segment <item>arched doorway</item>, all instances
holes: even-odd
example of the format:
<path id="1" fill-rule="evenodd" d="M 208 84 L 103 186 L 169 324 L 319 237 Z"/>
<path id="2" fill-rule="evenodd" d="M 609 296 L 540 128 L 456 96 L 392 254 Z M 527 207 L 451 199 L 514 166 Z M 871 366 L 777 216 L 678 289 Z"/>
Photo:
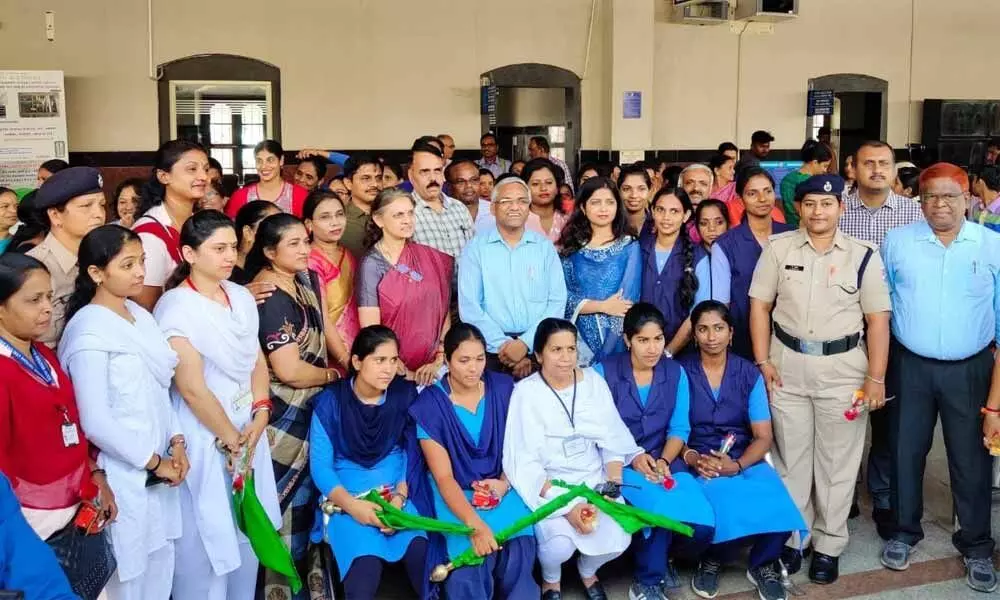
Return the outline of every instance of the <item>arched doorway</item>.
<path id="1" fill-rule="evenodd" d="M 815 139 L 821 127 L 829 127 L 831 131 L 831 143 L 843 162 L 843 157 L 854 153 L 863 141 L 874 139 L 885 140 L 887 135 L 888 99 L 888 81 L 876 77 L 860 74 L 832 74 L 809 79 L 808 90 L 813 91 L 828 90 L 834 93 L 833 114 L 813 117 L 807 117 L 806 139 Z"/>
<path id="2" fill-rule="evenodd" d="M 496 101 L 483 111 L 482 132 L 493 131 L 497 134 L 501 157 L 513 160 L 527 157 L 527 140 L 534 135 L 542 135 L 549 139 L 553 154 L 563 157 L 572 171 L 577 168 L 577 159 L 581 144 L 581 107 L 580 78 L 571 71 L 551 65 L 535 63 L 521 63 L 496 68 L 482 74 L 483 84 L 496 89 Z M 566 177 L 573 178 L 575 173 L 568 173 Z"/>

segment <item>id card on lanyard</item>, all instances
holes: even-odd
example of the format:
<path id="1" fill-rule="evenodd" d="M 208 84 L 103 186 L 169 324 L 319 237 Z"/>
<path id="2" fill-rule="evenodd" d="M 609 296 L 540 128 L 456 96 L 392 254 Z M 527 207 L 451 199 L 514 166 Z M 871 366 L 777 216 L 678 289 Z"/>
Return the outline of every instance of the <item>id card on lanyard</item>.
<path id="1" fill-rule="evenodd" d="M 577 378 L 575 369 L 574 368 L 573 383 L 573 393 L 570 407 L 568 409 L 562 398 L 541 374 L 540 377 L 556 398 L 560 405 L 563 409 L 569 421 L 574 433 L 563 441 L 563 449 L 564 455 L 568 458 L 576 458 L 582 456 L 587 451 L 587 444 L 585 438 L 576 434 L 575 427 L 575 411 L 577 391 Z"/>
<path id="2" fill-rule="evenodd" d="M 68 409 L 64 406 L 60 405 L 55 408 L 61 413 L 63 421 L 60 427 L 64 447 L 70 447 L 78 445 L 80 442 L 79 431 L 77 425 L 71 421 Z"/>

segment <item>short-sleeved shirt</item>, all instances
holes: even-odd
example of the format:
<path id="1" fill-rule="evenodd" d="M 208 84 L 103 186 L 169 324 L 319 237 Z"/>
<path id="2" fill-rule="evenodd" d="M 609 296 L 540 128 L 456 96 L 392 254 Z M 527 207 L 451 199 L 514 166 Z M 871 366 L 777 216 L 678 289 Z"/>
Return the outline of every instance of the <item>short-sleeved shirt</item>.
<path id="1" fill-rule="evenodd" d="M 791 335 L 809 341 L 831 341 L 863 331 L 864 315 L 891 311 L 891 305 L 882 260 L 875 246 L 844 234 L 838 230 L 829 249 L 821 253 L 815 249 L 806 231 L 801 229 L 771 236 L 769 245 L 765 247 L 756 267 L 749 293 L 751 298 L 774 304 L 773 321 Z M 859 288 L 857 275 L 869 249 L 871 254 Z"/>
<path id="2" fill-rule="evenodd" d="M 441 193 L 441 210 L 436 209 L 414 192 L 412 196 L 415 203 L 414 219 L 415 223 L 413 241 L 436 249 L 457 259 L 466 243 L 475 234 L 475 227 L 468 209 L 461 202 Z"/>
<path id="3" fill-rule="evenodd" d="M 378 286 L 383 278 L 393 266 L 379 251 L 373 249 L 362 259 L 356 280 L 356 287 L 355 291 L 358 307 L 379 308 Z"/>
<path id="4" fill-rule="evenodd" d="M 843 199 L 843 212 L 840 219 L 839 227 L 846 234 L 871 243 L 880 246 L 889 230 L 915 222 L 925 220 L 919 204 L 914 200 L 890 191 L 885 202 L 879 208 L 872 210 L 861 201 L 859 191 L 855 189 Z"/>
<path id="5" fill-rule="evenodd" d="M 144 265 L 145 269 L 144 285 L 152 287 L 163 287 L 177 266 L 164 241 L 155 235 L 142 232 L 138 234 L 142 242 L 145 259 Z M 135 227 L 154 220 L 165 227 L 174 227 L 173 222 L 166 210 L 165 205 L 161 204 L 149 209 L 141 218 L 136 221 Z"/>
<path id="6" fill-rule="evenodd" d="M 26 253 L 44 264 L 50 273 L 53 292 L 51 323 L 47 332 L 38 339 L 51 348 L 56 348 L 65 324 L 65 317 L 68 301 L 75 288 L 75 282 L 79 271 L 77 256 L 60 243 L 50 232 L 42 242 Z"/>
<path id="7" fill-rule="evenodd" d="M 371 220 L 370 213 L 366 212 L 360 208 L 352 201 L 346 203 L 345 209 L 346 223 L 344 231 L 341 240 L 341 244 L 345 247 L 358 259 L 362 258 L 364 251 L 364 242 L 367 230 L 368 224 Z"/>

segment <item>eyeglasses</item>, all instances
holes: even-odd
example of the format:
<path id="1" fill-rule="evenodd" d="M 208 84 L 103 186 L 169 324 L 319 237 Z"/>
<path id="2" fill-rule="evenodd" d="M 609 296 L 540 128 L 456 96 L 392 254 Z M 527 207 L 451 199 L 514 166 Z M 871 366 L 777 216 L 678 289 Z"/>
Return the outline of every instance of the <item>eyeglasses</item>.
<path id="1" fill-rule="evenodd" d="M 496 200 L 495 203 L 498 209 L 501 208 L 507 209 L 515 205 L 519 206 L 524 207 L 530 206 L 530 200 L 524 199 L 518 198 L 520 199 L 504 199 Z"/>
<path id="2" fill-rule="evenodd" d="M 946 204 L 954 204 L 964 198 L 964 194 L 959 193 L 957 194 L 921 194 L 920 196 L 922 201 L 931 204 L 938 204 L 942 202 Z"/>
<path id="3" fill-rule="evenodd" d="M 479 176 L 474 178 L 466 179 L 457 179 L 452 182 L 452 185 L 457 187 L 460 186 L 466 186 L 468 185 L 477 186 L 480 184 L 480 180 Z"/>

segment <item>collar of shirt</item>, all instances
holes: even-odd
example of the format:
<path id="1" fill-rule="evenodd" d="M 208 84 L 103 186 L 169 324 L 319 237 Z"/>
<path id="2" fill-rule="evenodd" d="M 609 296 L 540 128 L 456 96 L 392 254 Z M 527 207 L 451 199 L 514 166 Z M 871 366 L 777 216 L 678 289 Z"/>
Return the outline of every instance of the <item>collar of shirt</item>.
<path id="1" fill-rule="evenodd" d="M 956 243 L 967 242 L 974 242 L 978 243 L 982 238 L 983 227 L 977 224 L 965 220 L 955 240 Z M 929 224 L 925 221 L 920 221 L 917 226 L 916 239 L 926 241 L 934 244 L 941 245 L 940 241 Z"/>
<path id="2" fill-rule="evenodd" d="M 168 212 L 164 203 L 162 203 L 149 209 L 144 216 L 150 217 L 166 227 L 173 227 L 173 221 Z"/>
<path id="3" fill-rule="evenodd" d="M 345 215 L 349 218 L 369 217 L 371 214 L 366 212 L 359 207 L 352 201 L 349 200 L 346 204 L 345 209 Z"/>
<path id="4" fill-rule="evenodd" d="M 78 263 L 78 257 L 72 253 L 56 239 L 50 231 L 42 243 L 50 252 L 64 273 L 69 273 Z"/>
<path id="5" fill-rule="evenodd" d="M 491 159 L 484 157 L 481 158 L 481 163 L 484 165 L 496 165 L 500 164 L 500 157 L 496 156 Z"/>
<path id="6" fill-rule="evenodd" d="M 440 198 L 443 212 L 452 208 L 454 202 L 461 204 L 459 201 L 450 197 L 442 191 L 440 192 Z M 435 209 L 414 190 L 411 194 L 414 200 L 417 209 L 426 208 L 433 210 Z"/>
<path id="7" fill-rule="evenodd" d="M 856 189 L 848 195 L 845 201 L 845 210 L 860 210 L 858 209 L 871 210 L 860 200 L 860 191 Z M 910 199 L 890 191 L 885 201 L 877 210 L 886 207 L 892 210 L 899 208 L 899 203 Z"/>
<path id="8" fill-rule="evenodd" d="M 835 233 L 833 239 L 833 246 L 842 249 L 849 249 L 849 242 L 847 236 L 838 228 Z M 815 249 L 810 236 L 804 228 L 801 228 L 795 231 L 799 235 L 799 239 L 796 242 L 796 246 L 801 248 L 802 246 L 809 245 Z"/>
<path id="9" fill-rule="evenodd" d="M 517 245 L 539 243 L 543 238 L 538 234 L 527 229 L 523 229 L 521 238 Z M 506 244 L 506 240 L 500 235 L 498 227 L 495 227 L 486 234 L 486 243 L 502 243 Z"/>

